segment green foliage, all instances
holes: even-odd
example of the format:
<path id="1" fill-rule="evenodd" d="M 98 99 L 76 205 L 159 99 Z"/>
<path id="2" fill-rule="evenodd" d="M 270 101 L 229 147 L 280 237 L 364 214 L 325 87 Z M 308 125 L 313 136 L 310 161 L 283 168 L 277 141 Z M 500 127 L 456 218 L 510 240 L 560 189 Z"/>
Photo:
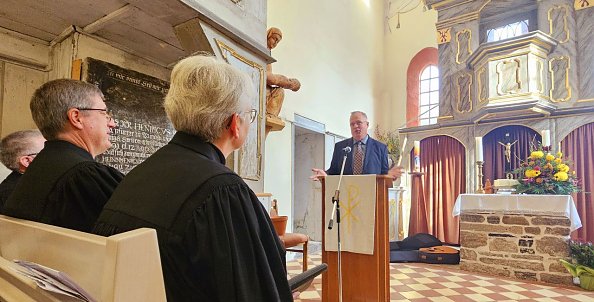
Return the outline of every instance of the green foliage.
<path id="1" fill-rule="evenodd" d="M 571 240 L 569 243 L 570 251 L 570 255 L 572 259 L 574 259 L 577 264 L 585 266 L 594 269 L 594 248 L 591 242 L 584 242 Z"/>
<path id="2" fill-rule="evenodd" d="M 513 171 L 518 177 L 519 184 L 515 186 L 516 192 L 519 194 L 523 193 L 528 194 L 543 194 L 566 195 L 580 191 L 578 185 L 578 180 L 574 171 L 570 171 L 571 162 L 563 159 L 563 155 L 560 151 L 555 155 L 551 152 L 545 151 L 540 147 L 531 149 L 531 154 L 526 161 L 522 162 L 520 168 Z"/>
<path id="3" fill-rule="evenodd" d="M 401 155 L 401 148 L 400 143 L 399 132 L 394 130 L 390 130 L 382 131 L 378 125 L 375 131 L 375 136 L 378 141 L 382 142 L 387 145 L 389 157 L 396 163 L 400 159 Z"/>

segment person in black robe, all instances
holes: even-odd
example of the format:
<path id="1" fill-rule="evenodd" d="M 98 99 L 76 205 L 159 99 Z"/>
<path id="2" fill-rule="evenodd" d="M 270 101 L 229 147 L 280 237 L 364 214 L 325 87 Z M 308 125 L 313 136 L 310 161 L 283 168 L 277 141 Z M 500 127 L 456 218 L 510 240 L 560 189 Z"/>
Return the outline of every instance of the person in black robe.
<path id="1" fill-rule="evenodd" d="M 180 61 L 173 69 L 170 89 L 165 99 L 165 109 L 177 132 L 171 141 L 130 172 L 122 182 L 104 208 L 95 226 L 94 233 L 106 236 L 143 227 L 155 228 L 157 233 L 166 292 L 168 301 L 293 301 L 288 283 L 284 249 L 263 206 L 242 178 L 225 166 L 225 158 L 244 143 L 251 123 L 258 113 L 251 108 L 249 91 L 253 89 L 246 75 L 229 65 L 211 57 L 195 56 Z"/>
<path id="2" fill-rule="evenodd" d="M 93 84 L 68 79 L 49 81 L 36 90 L 32 98 L 30 105 L 33 118 L 44 137 L 48 139 L 43 150 L 39 153 L 19 182 L 6 203 L 2 213 L 10 216 L 87 232 L 91 230 L 103 206 L 124 176 L 115 169 L 95 162 L 94 157 L 106 151 L 111 145 L 109 138 L 111 129 L 115 127 L 115 123 L 108 112 L 101 91 Z"/>
<path id="3" fill-rule="evenodd" d="M 0 162 L 12 171 L 0 184 L 0 212 L 8 198 L 13 191 L 21 177 L 35 157 L 40 152 L 44 145 L 45 140 L 40 131 L 36 130 L 26 130 L 14 132 L 3 138 L 0 143 Z"/>

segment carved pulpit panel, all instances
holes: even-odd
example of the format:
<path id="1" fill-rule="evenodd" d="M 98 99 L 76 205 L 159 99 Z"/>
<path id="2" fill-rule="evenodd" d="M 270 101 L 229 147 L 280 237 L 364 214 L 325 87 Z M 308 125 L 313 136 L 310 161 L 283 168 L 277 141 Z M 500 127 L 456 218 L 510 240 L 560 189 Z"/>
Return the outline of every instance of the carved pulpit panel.
<path id="1" fill-rule="evenodd" d="M 459 113 L 469 112 L 472 111 L 471 87 L 472 81 L 472 75 L 466 72 L 462 71 L 456 75 L 457 97 L 457 104 L 456 108 Z"/>
<path id="2" fill-rule="evenodd" d="M 544 72 L 544 65 L 543 60 L 538 60 L 536 63 L 537 68 L 536 71 L 536 76 L 538 91 L 542 94 L 546 93 L 545 92 L 545 87 L 544 83 L 545 79 Z"/>
<path id="3" fill-rule="evenodd" d="M 569 12 L 569 7 L 566 5 L 554 5 L 548 12 L 548 19 L 549 23 L 550 31 L 549 35 L 554 38 L 560 43 L 564 43 L 568 41 L 570 37 L 568 25 L 567 20 Z"/>
<path id="4" fill-rule="evenodd" d="M 551 81 L 550 97 L 553 102 L 563 102 L 568 101 L 571 97 L 571 88 L 569 82 L 570 58 L 566 56 L 561 56 L 553 58 L 549 61 L 549 69 Z"/>
<path id="5" fill-rule="evenodd" d="M 487 102 L 488 98 L 488 94 L 489 82 L 487 70 L 484 66 L 479 69 L 477 73 L 478 89 L 478 99 L 479 103 Z"/>
<path id="6" fill-rule="evenodd" d="M 520 70 L 521 60 L 517 59 L 506 60 L 498 63 L 496 68 L 497 76 L 498 74 L 497 83 L 497 91 L 498 95 L 504 95 L 508 94 L 517 93 L 521 90 L 522 86 L 520 76 Z"/>
<path id="7" fill-rule="evenodd" d="M 471 31 L 468 29 L 464 29 L 456 34 L 457 47 L 456 62 L 459 64 L 464 63 L 472 53 L 471 46 Z"/>

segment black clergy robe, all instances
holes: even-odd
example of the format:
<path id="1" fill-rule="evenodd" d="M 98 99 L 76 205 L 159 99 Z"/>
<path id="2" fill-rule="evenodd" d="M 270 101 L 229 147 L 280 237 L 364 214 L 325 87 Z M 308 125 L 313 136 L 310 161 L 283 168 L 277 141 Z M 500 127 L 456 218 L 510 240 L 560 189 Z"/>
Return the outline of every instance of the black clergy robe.
<path id="1" fill-rule="evenodd" d="M 123 174 L 115 169 L 94 161 L 92 155 L 85 150 L 68 142 L 60 140 L 45 141 L 45 147 L 36 157 L 20 180 L 12 194 L 7 201 L 2 213 L 6 215 L 86 232 L 90 232 L 101 210 L 123 177 Z"/>
<path id="2" fill-rule="evenodd" d="M 22 175 L 22 174 L 17 171 L 12 171 L 0 184 L 0 211 L 4 206 L 8 198 L 13 191 L 16 186 Z"/>
<path id="3" fill-rule="evenodd" d="M 170 142 L 130 172 L 116 190 L 104 208 L 97 222 L 94 233 L 106 236 L 143 227 L 155 228 L 157 232 L 166 292 L 168 301 L 293 301 L 287 280 L 285 251 L 264 208 L 246 183 L 236 174 L 225 166 L 225 158 L 217 147 L 187 133 L 177 132 Z"/>

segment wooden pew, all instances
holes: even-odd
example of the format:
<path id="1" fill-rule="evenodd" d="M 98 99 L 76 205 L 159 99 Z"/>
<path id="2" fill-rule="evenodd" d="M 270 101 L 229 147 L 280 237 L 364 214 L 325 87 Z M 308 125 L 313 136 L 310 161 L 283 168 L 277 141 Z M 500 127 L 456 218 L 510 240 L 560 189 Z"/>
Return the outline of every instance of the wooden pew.
<path id="1" fill-rule="evenodd" d="M 58 301 L 55 297 L 46 293 L 32 281 L 11 269 L 17 265 L 11 262 L 16 259 L 34 262 L 66 273 L 80 286 L 98 301 L 114 302 L 141 301 L 157 302 L 166 301 L 164 285 L 156 233 L 153 229 L 143 228 L 108 237 L 101 236 L 25 220 L 0 215 L 0 301 Z"/>

